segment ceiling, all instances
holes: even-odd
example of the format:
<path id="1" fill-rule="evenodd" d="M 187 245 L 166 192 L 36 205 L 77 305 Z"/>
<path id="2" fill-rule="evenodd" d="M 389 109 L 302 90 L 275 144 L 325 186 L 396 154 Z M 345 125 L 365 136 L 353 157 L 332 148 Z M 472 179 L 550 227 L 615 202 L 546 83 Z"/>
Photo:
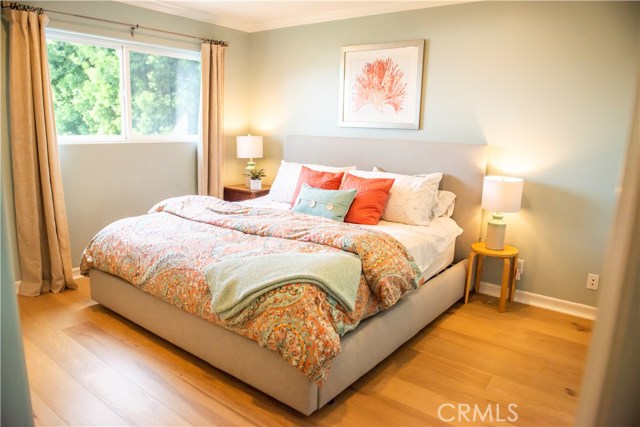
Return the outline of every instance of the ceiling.
<path id="1" fill-rule="evenodd" d="M 460 3 L 464 1 L 451 1 L 429 0 L 407 1 L 402 0 L 388 1 L 352 1 L 318 0 L 312 1 L 300 0 L 278 1 L 261 0 L 255 1 L 216 1 L 192 0 L 188 1 L 174 0 L 117 0 L 124 3 L 210 23 L 246 32 L 254 32 L 314 23 L 418 9 Z"/>

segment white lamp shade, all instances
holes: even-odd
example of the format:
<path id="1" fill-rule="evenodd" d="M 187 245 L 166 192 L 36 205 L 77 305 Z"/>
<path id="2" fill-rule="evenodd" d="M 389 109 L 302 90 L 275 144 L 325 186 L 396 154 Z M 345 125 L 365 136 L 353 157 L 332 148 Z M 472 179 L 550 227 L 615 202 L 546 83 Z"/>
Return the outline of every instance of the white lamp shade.
<path id="1" fill-rule="evenodd" d="M 248 135 L 246 136 L 237 136 L 237 158 L 263 158 L 263 136 L 254 136 Z"/>
<path id="2" fill-rule="evenodd" d="M 523 186 L 523 180 L 519 178 L 500 176 L 486 176 L 484 180 L 482 198 L 482 208 L 490 211 L 504 213 L 516 212 L 520 210 Z"/>

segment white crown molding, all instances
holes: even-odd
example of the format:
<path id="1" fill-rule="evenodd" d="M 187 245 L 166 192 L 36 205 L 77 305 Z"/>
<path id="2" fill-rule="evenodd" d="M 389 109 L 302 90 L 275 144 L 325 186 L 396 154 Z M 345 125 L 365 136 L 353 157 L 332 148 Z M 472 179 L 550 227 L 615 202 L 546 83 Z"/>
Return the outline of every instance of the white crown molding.
<path id="1" fill-rule="evenodd" d="M 521 303 L 571 315 L 591 320 L 595 320 L 597 315 L 597 308 L 590 306 L 569 301 L 554 298 L 542 295 L 516 289 L 514 297 L 514 301 Z M 479 293 L 499 298 L 501 286 L 496 284 L 481 281 L 480 286 Z"/>
<path id="2" fill-rule="evenodd" d="M 189 8 L 176 2 L 139 0 L 114 0 L 117 2 L 160 12 L 172 15 L 179 16 L 224 27 L 245 32 L 251 32 L 251 23 L 229 19 L 219 15 L 202 13 L 202 11 Z"/>
<path id="3" fill-rule="evenodd" d="M 309 14 L 288 18 L 268 20 L 254 23 L 247 32 L 254 32 L 272 30 L 283 28 L 349 19 L 370 16 L 421 9 L 463 3 L 463 1 L 430 1 L 426 2 L 398 1 L 392 1 L 390 2 L 380 2 L 374 5 L 370 3 L 346 9 L 341 9 L 320 13 Z"/>
<path id="4" fill-rule="evenodd" d="M 349 8 L 340 8 L 322 13 L 306 13 L 292 17 L 258 20 L 245 20 L 231 19 L 224 16 L 224 12 L 216 13 L 207 13 L 201 10 L 192 9 L 182 4 L 178 1 L 123 0 L 114 0 L 121 3 L 200 21 L 249 33 L 261 31 L 347 19 L 442 6 L 463 3 L 474 2 L 483 0 L 439 0 L 405 1 L 387 1 L 375 2 L 363 1 L 361 5 L 356 5 Z M 274 1 L 274 7 L 282 7 L 287 2 L 279 1 Z M 216 2 L 209 2 L 209 6 L 214 6 Z M 341 1 L 335 4 L 340 5 Z"/>

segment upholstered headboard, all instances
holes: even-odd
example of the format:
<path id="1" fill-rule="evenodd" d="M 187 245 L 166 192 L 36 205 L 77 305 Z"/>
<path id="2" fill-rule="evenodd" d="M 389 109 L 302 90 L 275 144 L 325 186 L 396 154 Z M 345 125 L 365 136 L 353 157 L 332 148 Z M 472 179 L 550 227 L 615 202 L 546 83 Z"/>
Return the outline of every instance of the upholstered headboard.
<path id="1" fill-rule="evenodd" d="M 443 178 L 440 188 L 454 192 L 457 196 L 453 218 L 464 231 L 457 241 L 456 245 L 455 260 L 458 261 L 468 256 L 470 244 L 479 239 L 481 220 L 481 199 L 483 179 L 486 172 L 486 145 L 374 139 L 289 135 L 285 147 L 285 160 L 293 162 L 322 164 L 336 166 L 350 166 L 354 165 L 363 170 L 370 170 L 375 166 L 390 172 L 412 174 L 443 172 Z"/>

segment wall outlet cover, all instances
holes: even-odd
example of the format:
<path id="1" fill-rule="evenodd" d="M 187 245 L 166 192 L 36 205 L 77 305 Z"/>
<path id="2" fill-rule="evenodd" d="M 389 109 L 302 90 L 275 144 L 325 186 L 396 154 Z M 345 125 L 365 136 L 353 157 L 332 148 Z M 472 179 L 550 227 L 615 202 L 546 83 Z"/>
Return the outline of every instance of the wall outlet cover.
<path id="1" fill-rule="evenodd" d="M 587 289 L 594 290 L 598 290 L 599 275 L 590 273 L 588 276 L 587 285 Z"/>

